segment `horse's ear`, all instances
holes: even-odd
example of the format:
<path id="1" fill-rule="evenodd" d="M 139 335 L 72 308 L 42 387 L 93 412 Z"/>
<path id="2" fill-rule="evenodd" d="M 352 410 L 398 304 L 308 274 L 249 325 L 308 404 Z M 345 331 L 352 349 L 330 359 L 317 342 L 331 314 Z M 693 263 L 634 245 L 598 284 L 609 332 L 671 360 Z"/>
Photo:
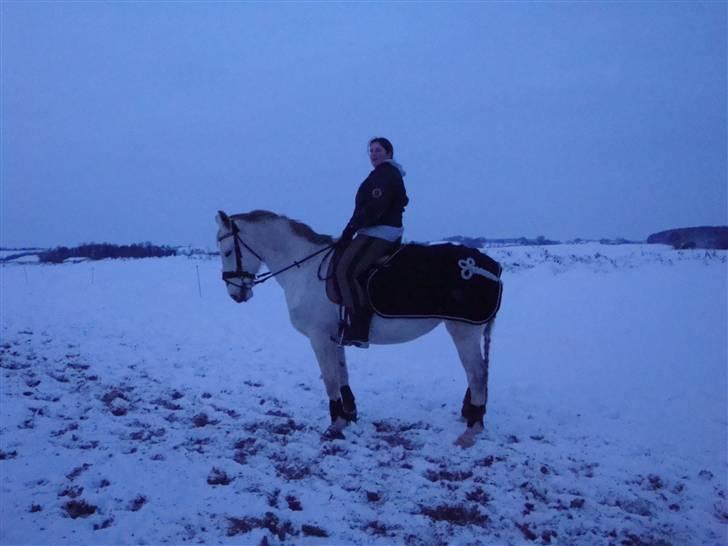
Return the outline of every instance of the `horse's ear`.
<path id="1" fill-rule="evenodd" d="M 229 229 L 230 227 L 230 218 L 222 211 L 218 211 L 218 213 L 216 217 L 216 220 L 218 224 L 221 228 L 225 228 Z"/>

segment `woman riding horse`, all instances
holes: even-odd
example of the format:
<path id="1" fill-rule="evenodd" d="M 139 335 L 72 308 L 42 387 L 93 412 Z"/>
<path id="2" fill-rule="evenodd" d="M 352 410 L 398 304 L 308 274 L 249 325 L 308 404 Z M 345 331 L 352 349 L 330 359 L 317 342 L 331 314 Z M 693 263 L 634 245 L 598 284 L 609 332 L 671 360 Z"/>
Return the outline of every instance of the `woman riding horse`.
<path id="1" fill-rule="evenodd" d="M 363 284 L 367 281 L 363 277 L 376 261 L 393 251 L 399 245 L 403 233 L 402 220 L 404 209 L 409 202 L 403 180 L 404 170 L 393 158 L 393 146 L 387 138 L 377 137 L 369 141 L 369 158 L 374 168 L 360 186 L 356 195 L 354 213 L 341 235 L 339 244 L 346 245 L 336 267 L 336 278 L 347 313 L 343 331 L 338 341 L 340 345 L 352 345 L 363 348 L 369 346 L 369 331 L 372 313 Z"/>
<path id="2" fill-rule="evenodd" d="M 332 334 L 336 331 L 338 316 L 336 304 L 328 297 L 326 284 L 320 275 L 321 262 L 312 259 L 330 250 L 335 243 L 333 238 L 317 233 L 305 224 L 268 211 L 258 210 L 229 217 L 221 210 L 216 217 L 218 228 L 216 236 L 222 264 L 222 275 L 229 296 L 237 303 L 249 301 L 253 296 L 253 288 L 269 279 L 276 279 L 284 292 L 291 324 L 309 340 L 316 357 L 329 401 L 332 434 L 341 435 L 342 428 L 358 417 L 355 399 L 350 387 L 345 348 L 331 342 Z M 437 313 L 419 317 L 374 315 L 371 325 L 370 340 L 377 344 L 396 344 L 413 340 L 444 324 L 454 343 L 467 379 L 467 392 L 461 412 L 468 426 L 455 443 L 464 448 L 474 445 L 476 436 L 484 430 L 484 418 L 488 396 L 488 376 L 491 333 L 502 290 L 499 265 L 494 278 L 478 266 L 465 267 L 471 257 L 468 250 L 461 256 L 453 256 L 449 267 L 457 276 L 444 284 L 444 289 L 455 288 L 471 295 L 470 299 L 481 301 L 469 287 L 475 277 L 489 278 L 496 297 L 492 302 L 483 301 L 482 320 L 473 321 L 449 312 L 444 317 Z M 263 263 L 271 270 L 262 274 L 258 273 Z"/>

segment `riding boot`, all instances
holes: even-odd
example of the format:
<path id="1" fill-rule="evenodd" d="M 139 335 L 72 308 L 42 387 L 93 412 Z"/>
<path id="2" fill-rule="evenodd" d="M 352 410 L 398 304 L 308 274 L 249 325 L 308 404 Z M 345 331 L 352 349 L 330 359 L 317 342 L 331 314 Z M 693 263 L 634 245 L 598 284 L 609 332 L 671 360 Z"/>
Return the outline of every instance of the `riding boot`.
<path id="1" fill-rule="evenodd" d="M 354 309 L 349 314 L 349 323 L 346 327 L 341 345 L 352 345 L 361 348 L 367 348 L 369 345 L 369 331 L 373 312 L 368 308 L 363 307 Z"/>

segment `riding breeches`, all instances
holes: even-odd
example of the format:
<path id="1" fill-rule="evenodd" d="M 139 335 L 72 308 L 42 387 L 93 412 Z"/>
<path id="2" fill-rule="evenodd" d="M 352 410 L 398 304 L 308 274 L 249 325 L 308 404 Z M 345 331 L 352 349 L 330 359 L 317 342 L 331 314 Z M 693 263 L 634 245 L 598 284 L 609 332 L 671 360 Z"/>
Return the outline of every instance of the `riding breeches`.
<path id="1" fill-rule="evenodd" d="M 350 310 L 365 308 L 369 306 L 363 284 L 367 280 L 362 278 L 377 260 L 391 253 L 398 244 L 382 239 L 358 234 L 349 244 L 343 252 L 336 268 L 336 277 L 344 305 Z"/>

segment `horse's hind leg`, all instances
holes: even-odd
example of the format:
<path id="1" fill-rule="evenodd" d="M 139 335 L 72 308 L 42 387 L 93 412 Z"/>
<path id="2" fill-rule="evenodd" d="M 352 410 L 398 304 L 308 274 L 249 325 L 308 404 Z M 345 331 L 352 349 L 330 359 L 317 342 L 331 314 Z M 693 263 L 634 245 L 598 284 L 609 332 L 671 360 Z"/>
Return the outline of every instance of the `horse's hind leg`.
<path id="1" fill-rule="evenodd" d="M 485 326 L 483 333 L 483 354 L 485 377 L 485 394 L 483 408 L 483 412 L 487 406 L 488 396 L 488 376 L 489 362 L 490 342 L 493 320 Z M 471 391 L 468 385 L 463 399 L 461 412 L 461 416 L 467 421 L 473 412 L 471 402 Z"/>
<path id="2" fill-rule="evenodd" d="M 468 384 L 468 388 L 463 404 L 463 415 L 466 419 L 468 426 L 465 433 L 456 442 L 463 447 L 469 447 L 474 441 L 474 435 L 483 430 L 483 421 L 487 400 L 488 362 L 488 354 L 491 323 L 484 326 L 478 326 L 446 320 L 446 327 L 456 346 L 462 364 L 466 373 Z M 480 346 L 481 338 L 484 338 L 485 357 L 482 355 Z"/>

